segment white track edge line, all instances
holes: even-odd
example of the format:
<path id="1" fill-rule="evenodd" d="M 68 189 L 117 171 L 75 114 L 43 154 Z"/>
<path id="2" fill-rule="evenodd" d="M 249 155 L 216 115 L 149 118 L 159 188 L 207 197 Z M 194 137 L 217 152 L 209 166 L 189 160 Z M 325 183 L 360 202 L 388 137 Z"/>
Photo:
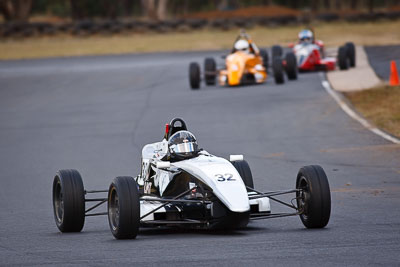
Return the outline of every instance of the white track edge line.
<path id="1" fill-rule="evenodd" d="M 400 144 L 400 139 L 394 137 L 390 135 L 371 125 L 368 121 L 361 117 L 351 109 L 331 87 L 328 81 L 324 78 L 323 77 L 322 85 L 329 94 L 331 95 L 346 114 L 357 121 L 366 128 L 377 135 L 378 135 L 387 140 L 396 144 Z"/>

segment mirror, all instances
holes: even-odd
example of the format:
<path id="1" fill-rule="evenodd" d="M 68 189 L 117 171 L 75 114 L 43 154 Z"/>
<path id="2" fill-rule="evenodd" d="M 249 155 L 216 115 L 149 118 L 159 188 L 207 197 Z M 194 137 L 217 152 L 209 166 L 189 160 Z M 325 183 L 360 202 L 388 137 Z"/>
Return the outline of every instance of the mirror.
<path id="1" fill-rule="evenodd" d="M 244 156 L 243 158 L 243 155 L 230 155 L 230 159 L 228 159 L 232 162 L 233 161 L 239 161 L 243 160 Z"/>

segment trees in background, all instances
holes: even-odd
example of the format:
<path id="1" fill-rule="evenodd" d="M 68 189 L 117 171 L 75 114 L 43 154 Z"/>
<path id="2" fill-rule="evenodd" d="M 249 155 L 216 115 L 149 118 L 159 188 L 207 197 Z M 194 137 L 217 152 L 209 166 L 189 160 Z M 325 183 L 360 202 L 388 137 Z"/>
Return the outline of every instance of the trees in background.
<path id="1" fill-rule="evenodd" d="M 0 0 L 0 11 L 3 16 L 4 20 L 7 21 L 25 22 L 28 20 L 30 13 L 32 5 L 32 0 Z"/>
<path id="2" fill-rule="evenodd" d="M 332 11 L 344 9 L 361 10 L 367 10 L 372 13 L 376 7 L 386 7 L 392 5 L 400 5 L 400 0 L 292 0 L 171 0 L 173 1 L 165 0 L 0 0 L 0 13 L 3 17 L 5 21 L 27 21 L 32 11 L 35 14 L 51 14 L 64 17 L 68 16 L 74 20 L 79 20 L 91 18 L 115 19 L 123 17 L 131 17 L 135 16 L 144 17 L 150 20 L 164 20 L 170 17 L 174 17 L 194 12 L 214 10 L 226 10 L 255 5 L 279 5 L 297 9 L 308 9 L 315 12 L 322 11 Z"/>
<path id="3" fill-rule="evenodd" d="M 168 0 L 158 0 L 157 15 L 157 19 L 161 20 L 165 20 L 167 17 L 167 10 Z"/>
<path id="4" fill-rule="evenodd" d="M 70 8 L 70 15 L 72 19 L 77 20 L 85 19 L 95 17 L 99 17 L 111 19 L 115 19 L 123 13 L 119 10 L 127 10 L 121 7 L 124 5 L 126 5 L 134 1 L 110 0 L 69 0 L 64 2 L 66 4 L 66 8 Z"/>

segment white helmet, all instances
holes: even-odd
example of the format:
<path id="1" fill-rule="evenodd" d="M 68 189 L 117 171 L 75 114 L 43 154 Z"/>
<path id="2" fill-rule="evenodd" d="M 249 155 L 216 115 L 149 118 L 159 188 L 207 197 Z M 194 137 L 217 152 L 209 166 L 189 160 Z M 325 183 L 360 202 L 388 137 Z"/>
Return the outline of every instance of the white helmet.
<path id="1" fill-rule="evenodd" d="M 310 30 L 304 29 L 306 30 L 303 30 L 299 33 L 298 38 L 299 36 L 299 41 L 302 42 L 311 42 L 313 38 L 313 34 Z"/>
<path id="2" fill-rule="evenodd" d="M 238 40 L 234 45 L 235 50 L 246 51 L 249 49 L 249 45 L 248 41 L 241 39 L 242 40 Z"/>

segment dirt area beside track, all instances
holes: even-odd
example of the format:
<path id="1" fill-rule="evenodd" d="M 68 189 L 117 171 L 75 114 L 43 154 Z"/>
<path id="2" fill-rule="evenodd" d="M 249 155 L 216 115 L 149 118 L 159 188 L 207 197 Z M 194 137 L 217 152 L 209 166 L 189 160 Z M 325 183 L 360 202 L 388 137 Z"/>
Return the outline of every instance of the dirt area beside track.
<path id="1" fill-rule="evenodd" d="M 367 119 L 380 128 L 400 138 L 400 86 L 395 87 L 385 86 L 384 87 L 380 87 L 363 91 L 345 93 L 345 94 L 357 110 L 359 112 Z"/>
<path id="2" fill-rule="evenodd" d="M 99 35 L 88 37 L 69 36 L 39 37 L 24 39 L 12 39 L 0 41 L 0 60 L 51 57 L 133 53 L 176 51 L 213 50 L 230 49 L 234 40 L 239 32 L 239 28 L 233 28 L 227 31 L 212 29 L 208 29 L 185 32 L 157 33 L 135 33 L 120 35 Z M 313 25 L 318 39 L 322 39 L 327 47 L 343 45 L 346 41 L 352 41 L 357 45 L 373 45 L 400 44 L 400 20 L 398 21 L 387 21 L 372 23 L 317 23 Z M 294 26 L 266 27 L 255 27 L 247 30 L 259 47 L 269 48 L 275 44 L 286 46 L 291 42 L 295 42 L 298 32 L 305 26 L 298 25 Z"/>

